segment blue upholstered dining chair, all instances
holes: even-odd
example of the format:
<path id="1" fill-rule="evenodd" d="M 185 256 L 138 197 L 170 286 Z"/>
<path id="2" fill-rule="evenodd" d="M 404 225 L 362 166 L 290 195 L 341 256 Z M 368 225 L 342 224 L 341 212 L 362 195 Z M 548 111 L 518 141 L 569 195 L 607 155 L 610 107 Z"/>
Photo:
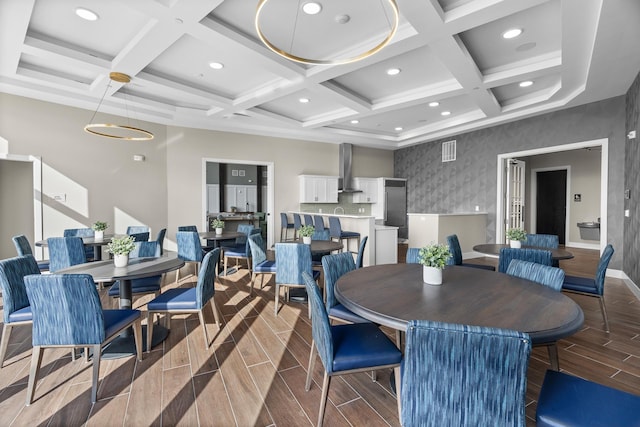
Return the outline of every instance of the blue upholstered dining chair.
<path id="1" fill-rule="evenodd" d="M 25 255 L 0 261 L 0 284 L 2 292 L 4 321 L 2 334 L 2 338 L 0 344 L 0 368 L 4 367 L 3 366 L 13 326 L 32 324 L 32 314 L 24 282 L 24 277 L 33 274 L 41 274 L 36 262 L 32 255 Z"/>
<path id="2" fill-rule="evenodd" d="M 302 225 L 302 223 L 300 215 L 296 213 L 293 214 L 294 234 L 294 239 L 297 239 L 299 230 Z"/>
<path id="3" fill-rule="evenodd" d="M 158 232 L 156 239 L 156 243 L 157 242 L 160 248 L 160 254 L 163 255 L 163 247 L 164 241 L 166 234 L 167 229 L 165 227 Z"/>
<path id="4" fill-rule="evenodd" d="M 63 232 L 63 237 L 95 237 L 95 231 L 91 228 L 80 228 L 78 229 L 65 229 Z M 85 257 L 86 261 L 92 261 L 96 259 L 94 247 L 89 245 L 82 247 L 85 253 Z"/>
<path id="5" fill-rule="evenodd" d="M 406 333 L 406 342 L 399 395 L 401 400 L 401 423 L 404 427 L 421 426 L 478 426 L 525 426 L 525 409 L 527 382 L 527 370 L 532 342 L 527 334 L 515 331 L 494 328 L 451 324 L 421 320 L 409 321 Z"/>
<path id="6" fill-rule="evenodd" d="M 201 245 L 198 233 L 194 231 L 178 231 L 176 234 L 177 247 L 178 251 L 178 257 L 188 263 L 195 263 L 195 272 L 197 275 L 199 263 L 201 263 L 205 253 Z M 176 272 L 176 277 L 175 282 L 178 283 L 180 272 L 179 268 Z"/>
<path id="7" fill-rule="evenodd" d="M 315 230 L 312 236 L 311 235 L 311 240 L 322 241 L 330 241 L 330 234 L 328 229 L 323 229 L 321 230 Z M 320 268 L 322 264 L 321 265 L 322 258 L 331 252 L 319 252 L 315 253 L 312 253 L 312 266 Z"/>
<path id="8" fill-rule="evenodd" d="M 86 258 L 86 254 L 82 238 L 78 237 L 53 237 L 47 239 L 47 243 L 50 257 L 50 270 L 52 273 L 64 268 L 70 267 L 74 265 L 81 264 L 87 262 Z"/>
<path id="9" fill-rule="evenodd" d="M 48 275 L 31 275 L 25 277 L 26 288 L 33 314 L 33 329 L 32 336 L 33 352 L 29 377 L 26 404 L 28 405 L 33 401 L 37 379 L 44 348 L 50 347 L 91 348 L 93 352 L 93 373 L 91 393 L 92 404 L 96 402 L 102 347 L 118 336 L 127 328 L 133 326 L 138 360 L 142 360 L 142 341 L 141 316 L 139 311 L 127 309 L 103 310 L 95 283 L 90 275 L 82 274 Z"/>
<path id="10" fill-rule="evenodd" d="M 193 225 L 188 225 L 184 226 L 178 226 L 178 232 L 184 231 L 189 232 L 194 232 L 198 235 L 198 231 L 197 226 Z M 207 244 L 205 245 L 201 245 L 203 250 L 207 252 L 213 249 L 216 246 Z"/>
<path id="11" fill-rule="evenodd" d="M 498 265 L 498 271 L 505 274 L 512 259 L 517 259 L 537 263 L 548 266 L 552 266 L 552 256 L 550 251 L 537 249 L 523 248 L 502 248 L 500 251 Z"/>
<path id="12" fill-rule="evenodd" d="M 334 216 L 329 217 L 330 234 L 332 239 L 337 239 L 340 241 L 345 240 L 347 241 L 346 246 L 348 252 L 348 243 L 350 239 L 357 239 L 357 245 L 359 248 L 360 242 L 360 233 L 356 232 L 342 230 L 341 223 L 339 218 Z"/>
<path id="13" fill-rule="evenodd" d="M 406 257 L 405 262 L 408 264 L 415 264 L 419 263 L 419 254 L 420 248 L 408 248 L 406 253 Z"/>
<path id="14" fill-rule="evenodd" d="M 315 230 L 323 230 L 326 228 L 325 226 L 323 217 L 319 215 L 315 215 L 313 219 L 314 219 L 314 223 L 313 223 Z"/>
<path id="15" fill-rule="evenodd" d="M 236 245 L 229 247 L 225 246 L 222 248 L 224 257 L 224 274 L 227 275 L 228 261 L 230 259 L 234 259 L 237 270 L 239 260 L 245 260 L 247 263 L 247 267 L 251 273 L 251 251 L 248 239 L 251 235 L 261 234 L 261 230 L 258 228 L 254 228 L 250 225 L 246 228 L 243 230 L 248 230 L 243 243 L 237 243 Z M 239 231 L 241 226 L 246 226 L 244 223 L 238 226 Z"/>
<path id="16" fill-rule="evenodd" d="M 361 241 L 356 261 L 356 268 L 362 268 L 363 266 L 364 251 L 368 240 L 368 236 L 364 236 Z"/>
<path id="17" fill-rule="evenodd" d="M 338 279 L 345 274 L 356 269 L 356 265 L 353 260 L 353 255 L 349 252 L 340 252 L 342 253 L 328 255 L 322 258 L 322 263 L 324 275 L 326 302 L 326 310 L 329 318 L 354 323 L 368 323 L 369 321 L 345 308 L 342 304 L 338 302 L 335 296 L 335 285 Z"/>
<path id="18" fill-rule="evenodd" d="M 152 316 L 156 313 L 165 313 L 165 324 L 168 330 L 170 327 L 170 318 L 171 314 L 189 313 L 198 313 L 199 318 L 203 331 L 205 343 L 205 348 L 209 349 L 210 345 L 204 317 L 204 309 L 210 304 L 219 331 L 220 329 L 219 314 L 214 302 L 216 271 L 216 265 L 218 264 L 220 253 L 220 249 L 216 248 L 205 255 L 202 261 L 202 266 L 200 270 L 195 288 L 175 288 L 167 290 L 151 301 L 147 305 L 147 351 L 151 351 L 151 341 L 153 330 L 153 325 Z"/>
<path id="19" fill-rule="evenodd" d="M 262 289 L 264 285 L 264 275 L 268 274 L 275 275 L 276 273 L 276 265 L 275 261 L 269 260 L 267 259 L 265 247 L 261 234 L 253 234 L 249 236 L 248 241 L 250 247 L 252 267 L 252 277 L 250 287 L 250 294 L 251 296 L 257 275 L 261 275 L 261 284 L 260 288 Z"/>
<path id="20" fill-rule="evenodd" d="M 281 212 L 280 214 L 281 222 L 281 230 L 280 241 L 282 242 L 288 240 L 290 240 L 288 235 L 288 231 L 290 230 L 294 230 L 294 238 L 295 236 L 294 224 L 289 222 L 287 214 L 285 212 Z"/>
<path id="21" fill-rule="evenodd" d="M 303 214 L 304 221 L 304 225 L 309 225 L 313 226 L 314 224 L 313 218 L 312 215 L 308 214 Z"/>
<path id="22" fill-rule="evenodd" d="M 276 243 L 275 247 L 276 257 L 276 276 L 275 299 L 275 315 L 277 318 L 281 286 L 286 288 L 287 302 L 289 299 L 289 288 L 305 288 L 302 272 L 307 272 L 316 281 L 321 272 L 312 269 L 312 264 L 310 246 L 300 243 Z"/>
<path id="23" fill-rule="evenodd" d="M 543 248 L 557 249 L 559 246 L 559 238 L 557 235 L 541 234 L 526 234 L 526 238 L 523 243 L 528 246 Z M 559 267 L 559 260 L 552 260 L 552 266 Z"/>
<path id="24" fill-rule="evenodd" d="M 599 261 L 595 277 L 593 278 L 588 278 L 576 276 L 566 275 L 562 288 L 563 290 L 589 296 L 595 297 L 599 299 L 600 306 L 604 322 L 605 329 L 606 333 L 610 332 L 608 318 L 605 305 L 604 294 L 604 288 L 606 272 L 609 263 L 613 255 L 614 250 L 611 244 L 608 244 L 603 251 Z"/>
<path id="25" fill-rule="evenodd" d="M 147 226 L 143 226 L 139 225 L 137 226 L 128 226 L 126 232 L 127 235 L 131 235 L 139 233 L 149 233 L 151 229 Z"/>
<path id="26" fill-rule="evenodd" d="M 453 234 L 454 235 L 447 236 L 447 240 L 449 248 L 449 250 L 452 255 L 448 261 L 448 265 L 456 265 L 468 267 L 477 268 L 488 270 L 495 271 L 495 267 L 490 265 L 486 265 L 469 263 L 464 263 L 463 260 L 461 247 L 457 235 Z"/>
<path id="27" fill-rule="evenodd" d="M 33 255 L 32 248 L 28 239 L 25 235 L 18 235 L 11 238 L 19 256 L 29 255 Z M 49 271 L 49 260 L 36 260 L 38 266 L 41 271 Z"/>
<path id="28" fill-rule="evenodd" d="M 333 376 L 373 370 L 394 368 L 396 383 L 400 384 L 400 365 L 402 358 L 402 353 L 374 323 L 364 323 L 337 325 L 330 325 L 329 318 L 325 309 L 320 291 L 313 277 L 305 270 L 303 277 L 309 299 L 309 303 L 312 314 L 312 342 L 309 359 L 305 389 L 310 390 L 316 357 L 315 352 L 319 354 L 324 370 L 320 405 L 317 425 L 322 426 L 330 382 Z"/>
<path id="29" fill-rule="evenodd" d="M 131 280 L 131 287 L 132 295 L 140 294 L 153 293 L 157 296 L 160 294 L 161 290 L 162 275 L 153 276 Z M 159 244 L 155 241 L 135 242 L 135 248 L 129 255 L 130 258 L 157 257 L 161 256 L 161 252 Z M 108 295 L 116 298 L 120 296 L 120 281 L 116 281 L 110 288 L 108 291 Z"/>
<path id="30" fill-rule="evenodd" d="M 510 263 L 507 269 L 506 274 L 535 282 L 548 287 L 556 291 L 560 291 L 565 277 L 565 272 L 561 269 L 556 267 L 548 266 L 536 263 L 514 259 Z M 548 350 L 549 358 L 552 369 L 559 370 L 559 360 L 556 341 L 546 343 L 535 343 L 535 346 L 546 346 Z"/>
<path id="31" fill-rule="evenodd" d="M 538 399 L 536 414 L 536 427 L 545 427 L 570 426 L 576 427 L 589 426 L 598 426 L 619 427 L 640 426 L 640 396 L 635 395 L 600 384 L 557 371 L 547 370 Z"/>

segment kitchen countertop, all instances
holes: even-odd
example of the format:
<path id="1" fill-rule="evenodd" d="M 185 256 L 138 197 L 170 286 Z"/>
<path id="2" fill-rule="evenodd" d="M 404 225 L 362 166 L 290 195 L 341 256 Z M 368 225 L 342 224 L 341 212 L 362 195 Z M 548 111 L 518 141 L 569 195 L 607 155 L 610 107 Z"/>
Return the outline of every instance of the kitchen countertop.
<path id="1" fill-rule="evenodd" d="M 316 215 L 328 217 L 330 216 L 333 217 L 347 218 L 362 219 L 371 219 L 375 217 L 371 215 L 364 215 L 342 214 L 324 213 L 312 212 L 311 212 L 289 211 L 291 212 L 288 213 L 296 213 L 302 215 L 306 214 L 307 215 Z"/>
<path id="2" fill-rule="evenodd" d="M 418 216 L 422 215 L 423 216 L 427 215 L 442 216 L 455 216 L 476 215 L 485 215 L 488 213 L 486 212 L 462 212 L 458 213 L 409 213 L 406 215 L 413 216 Z"/>

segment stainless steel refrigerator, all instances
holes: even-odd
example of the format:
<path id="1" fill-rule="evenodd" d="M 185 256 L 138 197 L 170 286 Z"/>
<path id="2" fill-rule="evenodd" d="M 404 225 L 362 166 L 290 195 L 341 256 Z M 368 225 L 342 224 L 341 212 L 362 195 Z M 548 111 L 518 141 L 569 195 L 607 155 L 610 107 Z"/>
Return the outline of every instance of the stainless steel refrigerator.
<path id="1" fill-rule="evenodd" d="M 401 179 L 383 178 L 384 194 L 384 225 L 394 226 L 399 227 L 398 233 L 398 237 L 404 239 L 408 238 L 407 216 L 407 202 L 406 179 Z"/>

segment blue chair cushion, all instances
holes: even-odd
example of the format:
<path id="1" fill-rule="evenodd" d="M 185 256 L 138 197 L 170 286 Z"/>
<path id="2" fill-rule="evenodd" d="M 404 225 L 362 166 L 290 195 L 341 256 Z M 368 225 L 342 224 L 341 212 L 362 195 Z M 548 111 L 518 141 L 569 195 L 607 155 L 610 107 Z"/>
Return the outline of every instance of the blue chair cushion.
<path id="1" fill-rule="evenodd" d="M 598 294 L 594 278 L 589 278 L 573 276 L 566 275 L 562 287 L 562 289 L 570 290 L 594 294 Z"/>
<path id="2" fill-rule="evenodd" d="M 50 264 L 49 260 L 43 260 L 41 261 L 37 261 L 37 264 L 40 270 L 43 271 L 49 270 L 49 266 Z"/>
<path id="3" fill-rule="evenodd" d="M 245 257 L 247 256 L 246 249 L 247 247 L 245 243 L 240 244 L 227 246 L 225 246 L 221 249 L 224 251 L 224 256 L 237 257 Z"/>
<path id="4" fill-rule="evenodd" d="M 161 283 L 162 275 L 132 280 L 132 294 L 143 293 L 149 293 L 159 291 L 161 288 Z M 117 281 L 110 288 L 108 291 L 108 295 L 112 297 L 119 297 L 120 293 L 119 287 L 121 282 Z"/>
<path id="5" fill-rule="evenodd" d="M 465 267 L 477 268 L 482 269 L 493 271 L 495 271 L 495 266 L 476 264 L 464 263 L 460 264 Z"/>
<path id="6" fill-rule="evenodd" d="M 375 324 L 369 323 L 357 323 L 359 324 L 339 325 L 331 326 L 333 341 L 334 354 L 333 367 L 332 371 L 335 372 L 377 366 L 396 364 L 400 363 L 402 359 L 402 355 L 400 351 Z"/>
<path id="7" fill-rule="evenodd" d="M 10 314 L 9 315 L 9 323 L 18 322 L 31 321 L 32 319 L 32 313 L 31 308 L 32 307 L 28 306 L 21 309 L 15 311 Z"/>
<path id="8" fill-rule="evenodd" d="M 256 273 L 275 273 L 276 271 L 276 265 L 275 261 L 267 260 L 265 260 L 259 264 L 254 267 L 253 270 Z"/>
<path id="9" fill-rule="evenodd" d="M 634 395 L 557 371 L 547 370 L 538 401 L 536 419 L 538 427 L 576 426 L 594 426 L 621 427 L 640 426 L 640 396 Z"/>
<path id="10" fill-rule="evenodd" d="M 198 309 L 196 301 L 196 288 L 175 288 L 166 291 L 147 304 L 147 308 L 149 311 L 184 310 L 196 310 Z"/>
<path id="11" fill-rule="evenodd" d="M 341 319 L 348 321 L 352 323 L 372 323 L 368 320 L 363 318 L 347 309 L 343 305 L 338 303 L 332 307 L 328 311 L 328 316 Z"/>
<path id="12" fill-rule="evenodd" d="M 360 233 L 356 232 L 346 231 L 342 231 L 340 235 L 341 238 L 360 237 Z"/>
<path id="13" fill-rule="evenodd" d="M 139 318 L 140 318 L 141 314 L 139 310 L 121 309 L 117 309 L 115 310 L 103 310 L 105 334 L 106 338 L 110 337 L 126 325 Z"/>

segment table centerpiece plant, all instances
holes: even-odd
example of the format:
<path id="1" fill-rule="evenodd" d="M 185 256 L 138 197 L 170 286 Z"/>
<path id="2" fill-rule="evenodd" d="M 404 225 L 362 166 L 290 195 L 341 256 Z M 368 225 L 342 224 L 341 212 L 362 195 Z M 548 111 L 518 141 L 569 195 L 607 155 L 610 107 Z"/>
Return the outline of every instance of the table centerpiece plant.
<path id="1" fill-rule="evenodd" d="M 109 226 L 107 222 L 100 221 L 96 221 L 92 226 L 92 228 L 94 231 L 94 238 L 97 240 L 102 240 L 104 237 L 104 232 L 108 227 Z"/>
<path id="2" fill-rule="evenodd" d="M 221 220 L 217 218 L 213 218 L 211 222 L 211 227 L 216 230 L 215 231 L 216 234 L 222 234 L 225 223 Z"/>
<path id="3" fill-rule="evenodd" d="M 135 249 L 134 236 L 120 236 L 118 237 L 114 237 L 111 241 L 107 246 L 107 251 L 113 255 L 115 267 L 124 267 L 128 264 L 129 258 L 129 254 Z"/>
<path id="4" fill-rule="evenodd" d="M 522 243 L 526 238 L 526 231 L 520 228 L 511 228 L 506 231 L 506 237 L 509 241 L 510 247 L 515 248 L 521 248 Z"/>
<path id="5" fill-rule="evenodd" d="M 310 244 L 311 242 L 312 235 L 314 234 L 315 230 L 314 226 L 312 225 L 305 225 L 301 227 L 300 226 L 299 232 L 300 236 L 302 236 L 303 243 L 306 244 Z"/>
<path id="6" fill-rule="evenodd" d="M 442 285 L 442 271 L 451 255 L 448 245 L 433 243 L 431 244 L 420 248 L 418 256 L 419 263 L 423 266 L 423 281 L 428 284 L 435 285 Z"/>

